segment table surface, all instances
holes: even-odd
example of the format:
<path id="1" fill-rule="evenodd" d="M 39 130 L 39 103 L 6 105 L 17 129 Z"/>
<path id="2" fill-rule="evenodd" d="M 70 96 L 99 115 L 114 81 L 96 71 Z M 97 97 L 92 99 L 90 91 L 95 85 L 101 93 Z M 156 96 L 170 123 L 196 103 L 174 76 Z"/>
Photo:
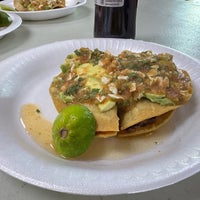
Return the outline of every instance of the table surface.
<path id="1" fill-rule="evenodd" d="M 200 0 L 147 0 L 139 0 L 137 19 L 137 28 L 136 39 L 153 42 L 168 46 L 189 55 L 194 58 L 199 59 L 200 55 Z M 46 21 L 24 21 L 20 27 L 0 40 L 0 61 L 9 57 L 15 54 L 34 47 L 53 42 L 71 39 L 86 38 L 93 38 L 94 7 L 94 1 L 89 0 L 85 6 L 77 8 L 71 15 L 62 18 Z M 87 200 L 91 199 L 96 200 L 128 199 L 140 200 L 144 199 L 165 200 L 189 200 L 196 200 L 200 198 L 200 192 L 199 188 L 200 180 L 200 172 L 187 179 L 173 185 L 151 191 L 135 194 L 129 194 L 105 196 L 84 196 L 60 193 L 43 189 L 28 184 L 14 178 L 0 171 L 0 199 L 11 200 L 25 200 L 46 199 L 50 200 L 67 199 Z"/>

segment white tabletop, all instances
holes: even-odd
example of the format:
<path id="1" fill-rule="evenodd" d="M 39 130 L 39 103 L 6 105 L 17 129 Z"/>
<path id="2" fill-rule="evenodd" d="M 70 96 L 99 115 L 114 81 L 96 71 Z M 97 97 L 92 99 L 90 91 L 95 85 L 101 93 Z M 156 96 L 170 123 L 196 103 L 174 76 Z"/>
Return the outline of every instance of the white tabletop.
<path id="1" fill-rule="evenodd" d="M 200 1 L 198 0 L 158 0 L 139 0 L 137 20 L 137 30 L 136 39 L 141 40 L 149 41 L 168 46 L 191 56 L 197 59 L 200 57 Z M 53 42 L 71 39 L 86 38 L 93 38 L 93 32 L 94 6 L 94 1 L 88 0 L 88 3 L 84 6 L 79 8 L 71 15 L 58 19 L 46 21 L 24 21 L 20 27 L 0 40 L 0 61 L 9 57 L 17 53 L 34 47 Z M 138 200 L 147 199 L 162 200 L 160 199 L 169 200 L 175 199 L 178 200 L 196 200 L 200 198 L 200 192 L 199 188 L 200 182 L 200 173 L 178 183 L 159 189 L 138 194 L 127 194 L 112 196 L 83 196 L 61 193 L 50 191 L 30 185 L 14 178 L 0 171 L 0 199 L 11 200 L 25 200 L 46 199 L 50 200 L 67 199 L 87 200 L 92 199 L 100 200 L 115 199 L 133 199 Z"/>

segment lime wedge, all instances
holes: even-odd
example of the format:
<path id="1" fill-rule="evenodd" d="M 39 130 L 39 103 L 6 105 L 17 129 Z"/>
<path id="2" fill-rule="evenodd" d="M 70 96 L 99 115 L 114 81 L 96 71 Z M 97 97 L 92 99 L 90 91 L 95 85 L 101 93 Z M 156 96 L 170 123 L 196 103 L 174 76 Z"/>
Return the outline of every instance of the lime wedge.
<path id="1" fill-rule="evenodd" d="M 14 11 L 16 10 L 12 7 L 7 5 L 1 4 L 0 3 L 0 7 L 2 10 L 9 11 Z"/>

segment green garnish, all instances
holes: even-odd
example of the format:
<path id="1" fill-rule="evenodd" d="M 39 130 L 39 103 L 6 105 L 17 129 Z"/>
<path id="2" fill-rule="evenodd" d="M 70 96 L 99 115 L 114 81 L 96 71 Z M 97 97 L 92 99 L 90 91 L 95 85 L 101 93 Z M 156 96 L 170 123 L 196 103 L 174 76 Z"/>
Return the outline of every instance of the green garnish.
<path id="1" fill-rule="evenodd" d="M 70 95 L 66 95 L 62 92 L 60 93 L 59 94 L 59 95 L 63 102 L 66 103 L 72 102 L 74 98 L 74 96 Z"/>
<path id="2" fill-rule="evenodd" d="M 37 114 L 38 113 L 42 113 L 41 112 L 39 109 L 36 109 Z"/>
<path id="3" fill-rule="evenodd" d="M 79 90 L 81 86 L 77 83 L 74 84 L 70 87 L 63 93 L 66 95 L 71 95 L 76 94 L 78 90 Z"/>
<path id="4" fill-rule="evenodd" d="M 100 89 L 99 88 L 95 88 L 91 90 L 90 97 L 94 97 L 95 96 L 99 93 Z"/>
<path id="5" fill-rule="evenodd" d="M 146 98 L 152 102 L 156 103 L 160 103 L 159 104 L 164 106 L 167 105 L 174 105 L 174 102 L 172 101 L 164 95 L 155 94 L 149 93 L 145 93 L 144 96 Z"/>
<path id="6" fill-rule="evenodd" d="M 3 10 L 8 11 L 15 11 L 15 9 L 10 6 L 2 4 L 0 4 L 0 8 Z"/>
<path id="7" fill-rule="evenodd" d="M 66 63 L 65 63 L 60 66 L 62 73 L 64 73 L 68 72 L 69 68 L 68 64 Z"/>

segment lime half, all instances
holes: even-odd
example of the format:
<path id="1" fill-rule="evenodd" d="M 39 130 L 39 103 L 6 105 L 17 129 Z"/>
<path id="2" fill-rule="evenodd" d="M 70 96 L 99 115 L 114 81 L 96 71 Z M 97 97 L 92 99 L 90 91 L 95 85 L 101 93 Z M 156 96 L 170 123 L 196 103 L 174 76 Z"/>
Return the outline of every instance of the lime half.
<path id="1" fill-rule="evenodd" d="M 58 154 L 67 158 L 71 158 L 76 157 L 84 153 L 89 147 L 93 140 L 95 136 L 96 128 L 96 122 L 94 117 L 91 111 L 86 107 L 82 105 L 77 104 L 73 104 L 64 108 L 58 115 L 55 120 L 53 124 L 52 131 L 53 140 L 55 149 Z"/>

